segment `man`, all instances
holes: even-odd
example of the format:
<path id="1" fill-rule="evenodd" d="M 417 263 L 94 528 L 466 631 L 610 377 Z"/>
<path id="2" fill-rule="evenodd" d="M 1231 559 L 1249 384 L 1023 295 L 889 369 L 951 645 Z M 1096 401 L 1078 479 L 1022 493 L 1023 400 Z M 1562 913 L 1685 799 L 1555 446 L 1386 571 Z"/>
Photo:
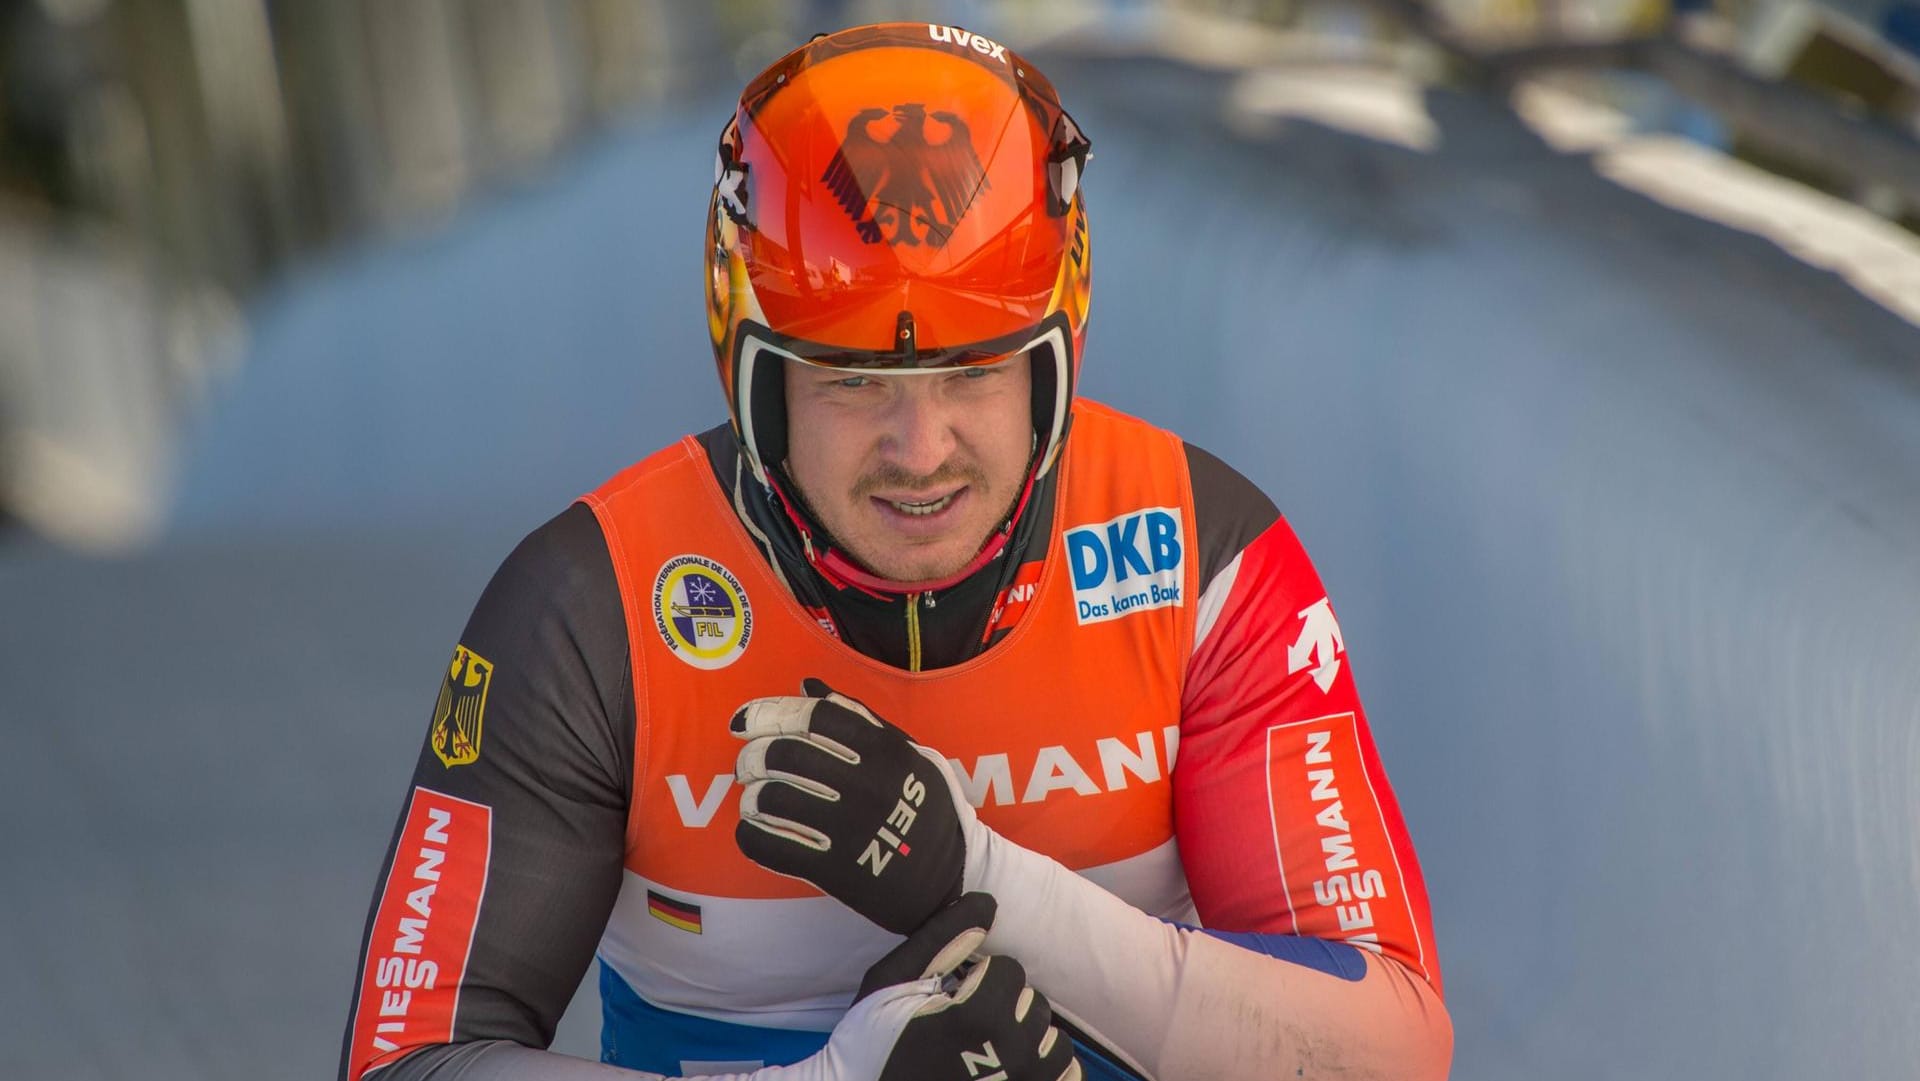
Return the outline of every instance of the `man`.
<path id="1" fill-rule="evenodd" d="M 1270 500 L 1210 454 L 1073 394 L 1087 316 L 1090 248 L 1079 183 L 1089 145 L 1038 71 L 999 43 L 945 25 L 891 24 L 820 36 L 755 79 L 722 137 L 709 218 L 709 324 L 732 422 L 644 459 L 527 538 L 490 583 L 455 652 L 370 921 L 342 1076 L 602 1077 L 611 1069 L 542 1052 L 591 956 L 600 957 L 604 1063 L 665 1076 L 959 1079 L 1444 1077 L 1452 1048 L 1423 883 L 1360 707 L 1337 623 L 1310 563 Z M 988 957 L 957 983 L 962 956 Z"/>

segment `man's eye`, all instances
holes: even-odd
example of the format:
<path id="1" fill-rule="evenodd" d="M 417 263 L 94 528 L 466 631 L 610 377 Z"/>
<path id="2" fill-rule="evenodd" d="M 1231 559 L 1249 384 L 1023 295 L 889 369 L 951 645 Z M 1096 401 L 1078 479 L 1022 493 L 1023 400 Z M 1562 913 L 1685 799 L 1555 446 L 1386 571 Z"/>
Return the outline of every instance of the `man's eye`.
<path id="1" fill-rule="evenodd" d="M 833 381 L 833 386 L 851 389 L 855 389 L 867 386 L 871 383 L 871 379 L 865 376 L 855 375 Z"/>

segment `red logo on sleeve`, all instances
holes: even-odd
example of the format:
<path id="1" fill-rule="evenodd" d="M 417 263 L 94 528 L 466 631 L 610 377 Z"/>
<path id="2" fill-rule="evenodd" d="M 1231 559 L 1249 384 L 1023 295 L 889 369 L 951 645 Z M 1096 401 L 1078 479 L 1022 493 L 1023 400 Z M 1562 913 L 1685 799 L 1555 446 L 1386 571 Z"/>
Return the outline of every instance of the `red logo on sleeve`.
<path id="1" fill-rule="evenodd" d="M 1268 779 L 1275 845 L 1296 933 L 1347 942 L 1379 953 L 1383 949 L 1425 974 L 1427 946 L 1386 820 L 1363 760 L 1355 714 L 1343 713 L 1268 728 Z"/>
<path id="2" fill-rule="evenodd" d="M 355 1012 L 350 1079 L 357 1081 L 366 1071 L 415 1046 L 451 1042 L 458 997 L 469 955 L 490 858 L 491 809 L 416 786 L 373 924 Z"/>

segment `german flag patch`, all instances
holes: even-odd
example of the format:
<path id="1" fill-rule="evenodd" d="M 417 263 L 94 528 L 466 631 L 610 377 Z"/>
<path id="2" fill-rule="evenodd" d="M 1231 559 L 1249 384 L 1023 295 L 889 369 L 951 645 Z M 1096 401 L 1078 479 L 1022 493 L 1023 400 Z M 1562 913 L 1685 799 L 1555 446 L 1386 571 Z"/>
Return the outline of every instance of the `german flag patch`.
<path id="1" fill-rule="evenodd" d="M 697 934 L 703 933 L 700 906 L 668 897 L 649 888 L 647 892 L 648 912 L 661 921 L 685 931 Z"/>

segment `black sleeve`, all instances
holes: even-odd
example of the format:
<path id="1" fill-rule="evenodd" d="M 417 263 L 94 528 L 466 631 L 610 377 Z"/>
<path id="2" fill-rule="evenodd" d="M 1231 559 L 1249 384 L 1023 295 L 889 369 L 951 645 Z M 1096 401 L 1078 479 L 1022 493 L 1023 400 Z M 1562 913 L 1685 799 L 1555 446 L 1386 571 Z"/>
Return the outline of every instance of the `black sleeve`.
<path id="1" fill-rule="evenodd" d="M 1281 517 L 1275 503 L 1258 487 L 1219 458 L 1188 442 L 1185 447 L 1195 506 L 1195 524 L 1200 554 L 1200 580 L 1202 593 L 1227 564 Z"/>
<path id="2" fill-rule="evenodd" d="M 368 920 L 339 1075 L 349 1079 L 379 1060 L 381 1077 L 399 1081 L 454 1064 L 457 1047 L 443 1045 L 452 1018 L 452 1045 L 496 1039 L 544 1049 L 587 968 L 620 888 L 634 740 L 629 650 L 621 599 L 602 532 L 591 509 L 576 504 L 529 535 L 505 561 L 479 599 L 446 672 Z M 448 958 L 470 940 L 464 967 L 443 964 L 433 985 L 400 982 L 397 963 L 424 956 L 413 933 Z M 488 827 L 453 836 L 444 855 L 435 845 L 453 829 L 423 835 L 408 814 L 430 804 L 457 808 L 456 825 L 472 820 Z M 393 1045 L 423 1047 L 390 1066 Z M 386 1018 L 388 1026 L 374 1043 L 369 1018 Z"/>

